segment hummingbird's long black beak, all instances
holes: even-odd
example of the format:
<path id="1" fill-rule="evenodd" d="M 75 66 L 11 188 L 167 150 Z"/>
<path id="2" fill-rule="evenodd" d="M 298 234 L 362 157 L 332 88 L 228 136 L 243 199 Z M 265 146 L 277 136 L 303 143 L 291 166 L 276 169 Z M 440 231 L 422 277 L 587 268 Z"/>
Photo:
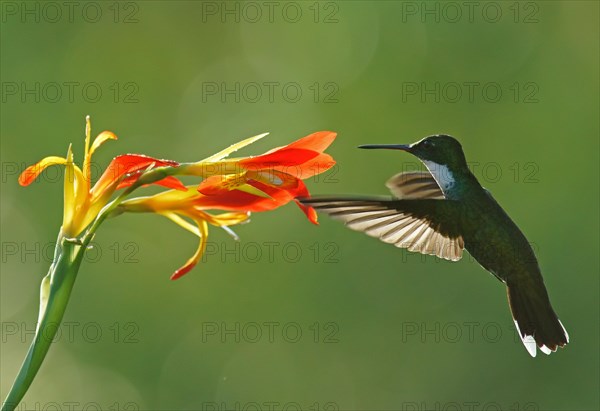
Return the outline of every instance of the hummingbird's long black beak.
<path id="1" fill-rule="evenodd" d="M 362 145 L 357 148 L 366 149 L 385 149 L 400 150 L 410 152 L 411 150 L 410 146 L 408 145 L 394 144 L 372 144 L 368 145 Z"/>

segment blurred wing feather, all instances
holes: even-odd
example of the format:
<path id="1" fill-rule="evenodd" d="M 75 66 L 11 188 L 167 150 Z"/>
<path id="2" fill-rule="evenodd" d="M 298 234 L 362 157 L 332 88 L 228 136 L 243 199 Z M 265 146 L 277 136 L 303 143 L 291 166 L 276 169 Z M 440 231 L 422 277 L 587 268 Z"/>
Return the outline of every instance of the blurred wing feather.
<path id="1" fill-rule="evenodd" d="M 463 240 L 459 233 L 457 221 L 460 216 L 460 203 L 454 201 L 430 199 L 420 200 L 401 200 L 369 199 L 311 198 L 302 200 L 303 203 L 329 215 L 333 218 L 342 221 L 351 229 L 363 232 L 384 242 L 416 252 L 433 255 L 449 260 L 454 261 L 461 259 L 464 246 Z"/>
<path id="2" fill-rule="evenodd" d="M 415 171 L 413 172 L 405 172 L 397 174 L 392 177 L 386 182 L 386 186 L 397 199 L 443 199 L 445 198 L 439 186 L 430 173 L 422 171 Z"/>

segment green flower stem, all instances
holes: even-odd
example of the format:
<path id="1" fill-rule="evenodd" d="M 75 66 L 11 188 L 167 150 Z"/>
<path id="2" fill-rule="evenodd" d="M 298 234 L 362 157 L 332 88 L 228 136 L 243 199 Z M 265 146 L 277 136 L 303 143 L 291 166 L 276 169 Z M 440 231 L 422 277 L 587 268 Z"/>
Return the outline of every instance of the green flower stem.
<path id="1" fill-rule="evenodd" d="M 24 361 L 12 387 L 2 406 L 1 411 L 15 410 L 29 388 L 41 365 L 52 343 L 59 327 L 68 303 L 73 286 L 84 255 L 87 244 L 79 243 L 75 240 L 64 238 L 61 233 L 57 242 L 54 260 L 47 274 L 42 281 L 40 293 L 40 311 L 35 336 Z"/>
<path id="2" fill-rule="evenodd" d="M 129 194 L 142 185 L 153 183 L 177 172 L 175 168 L 167 167 L 160 167 L 146 171 L 133 185 L 126 189 L 117 197 L 103 208 L 86 231 L 77 238 L 66 238 L 60 232 L 55 250 L 53 262 L 50 267 L 48 274 L 43 278 L 40 291 L 40 305 L 38 323 L 33 341 L 13 385 L 2 406 L 1 411 L 14 411 L 32 383 L 43 361 L 58 330 L 69 300 L 73 286 L 87 247 L 93 238 L 97 229 L 106 218 L 110 217 L 118 206 Z"/>

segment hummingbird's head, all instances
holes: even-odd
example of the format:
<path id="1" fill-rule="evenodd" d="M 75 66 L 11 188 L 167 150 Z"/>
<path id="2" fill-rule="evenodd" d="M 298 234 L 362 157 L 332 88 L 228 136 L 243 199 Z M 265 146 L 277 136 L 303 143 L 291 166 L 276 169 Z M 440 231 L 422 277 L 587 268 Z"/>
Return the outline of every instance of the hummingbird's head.
<path id="1" fill-rule="evenodd" d="M 419 141 L 409 145 L 366 145 L 360 146 L 360 148 L 371 149 L 394 149 L 408 152 L 416 156 L 421 160 L 427 163 L 434 163 L 442 166 L 446 166 L 450 169 L 455 169 L 466 166 L 466 160 L 460 143 L 454 138 L 448 135 L 435 135 L 426 137 Z"/>

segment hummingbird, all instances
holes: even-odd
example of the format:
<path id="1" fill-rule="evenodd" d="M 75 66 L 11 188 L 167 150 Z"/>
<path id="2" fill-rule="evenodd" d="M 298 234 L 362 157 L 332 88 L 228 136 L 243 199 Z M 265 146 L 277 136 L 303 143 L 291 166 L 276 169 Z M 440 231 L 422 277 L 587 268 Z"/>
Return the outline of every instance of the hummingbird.
<path id="1" fill-rule="evenodd" d="M 405 151 L 419 158 L 428 171 L 412 171 L 396 174 L 385 183 L 392 193 L 393 198 L 355 197 L 315 197 L 300 199 L 302 203 L 343 222 L 350 228 L 399 247 L 453 261 L 460 260 L 465 248 L 481 266 L 506 285 L 509 305 L 517 331 L 526 349 L 533 358 L 538 348 L 546 355 L 569 343 L 569 336 L 552 307 L 534 251 L 525 236 L 487 189 L 483 188 L 469 168 L 461 144 L 450 135 L 432 135 L 410 145 L 391 144 L 361 145 L 361 149 L 388 149 Z"/>

